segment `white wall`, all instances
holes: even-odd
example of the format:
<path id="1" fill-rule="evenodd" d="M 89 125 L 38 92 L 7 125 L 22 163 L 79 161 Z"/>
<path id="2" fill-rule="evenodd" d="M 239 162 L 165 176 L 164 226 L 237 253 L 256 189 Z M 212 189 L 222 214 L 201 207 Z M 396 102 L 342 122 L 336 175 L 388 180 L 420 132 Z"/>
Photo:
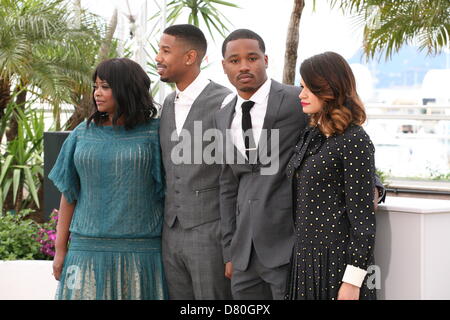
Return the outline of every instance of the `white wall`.
<path id="1" fill-rule="evenodd" d="M 392 300 L 397 299 L 412 299 L 416 300 L 437 299 L 450 299 L 450 201 L 446 200 L 423 199 L 400 197 L 388 197 L 386 203 L 381 205 L 377 213 L 377 229 L 375 253 L 375 263 L 381 268 L 381 290 L 378 291 L 380 299 Z"/>
<path id="2" fill-rule="evenodd" d="M 0 300 L 50 300 L 54 299 L 58 282 L 54 278 L 52 274 L 52 261 L 28 260 L 22 260 L 18 261 L 0 261 Z"/>

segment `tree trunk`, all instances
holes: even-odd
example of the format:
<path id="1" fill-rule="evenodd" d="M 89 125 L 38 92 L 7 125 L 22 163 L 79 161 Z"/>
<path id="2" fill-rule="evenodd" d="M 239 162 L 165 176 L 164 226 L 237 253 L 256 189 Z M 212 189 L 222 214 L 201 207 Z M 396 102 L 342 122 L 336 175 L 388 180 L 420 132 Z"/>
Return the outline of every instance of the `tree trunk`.
<path id="1" fill-rule="evenodd" d="M 92 94 L 89 90 L 89 92 L 82 93 L 82 97 L 79 104 L 75 106 L 75 110 L 65 125 L 66 130 L 72 130 L 89 116 L 92 110 L 92 106 L 91 102 Z M 110 53 L 111 45 L 115 31 L 117 27 L 118 18 L 118 14 L 117 9 L 115 9 L 109 24 L 107 33 L 104 40 L 103 40 L 99 50 L 98 63 L 107 59 Z"/>
<path id="2" fill-rule="evenodd" d="M 26 84 L 21 81 L 21 84 L 16 87 L 16 92 L 20 91 L 16 97 L 16 107 L 22 109 L 20 110 L 25 110 L 24 104 L 25 106 L 27 92 L 26 88 Z M 18 133 L 18 125 L 16 113 L 14 113 L 9 121 L 9 128 L 6 132 L 7 141 L 9 142 L 13 140 L 17 137 Z"/>
<path id="3" fill-rule="evenodd" d="M 117 26 L 118 18 L 118 13 L 117 9 L 115 9 L 112 16 L 108 26 L 107 33 L 104 39 L 100 48 L 99 55 L 99 62 L 100 62 L 107 59 L 109 55 L 112 41 Z"/>
<path id="4" fill-rule="evenodd" d="M 4 113 L 7 106 L 11 98 L 10 91 L 10 83 L 9 79 L 6 79 L 0 78 L 0 120 L 4 115 Z M 1 139 L 3 137 L 0 137 L 0 141 Z"/>
<path id="5" fill-rule="evenodd" d="M 90 114 L 92 110 L 91 97 L 92 99 L 91 92 L 86 92 L 88 93 L 83 94 L 79 104 L 75 106 L 75 110 L 68 120 L 65 125 L 66 130 L 71 130 L 75 129 L 75 127 L 86 119 Z"/>
<path id="6" fill-rule="evenodd" d="M 283 83 L 293 85 L 295 80 L 296 67 L 298 46 L 299 42 L 299 26 L 302 12 L 305 5 L 305 0 L 294 0 L 294 7 L 291 16 L 288 28 L 288 32 L 286 42 L 285 59 L 284 63 L 283 76 Z"/>

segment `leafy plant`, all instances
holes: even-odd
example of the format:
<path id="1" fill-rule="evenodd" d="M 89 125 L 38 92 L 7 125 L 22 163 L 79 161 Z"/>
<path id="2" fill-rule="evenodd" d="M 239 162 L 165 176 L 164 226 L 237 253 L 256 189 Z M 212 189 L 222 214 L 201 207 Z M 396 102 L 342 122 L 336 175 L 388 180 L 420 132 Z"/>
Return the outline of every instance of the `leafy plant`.
<path id="1" fill-rule="evenodd" d="M 212 29 L 213 27 L 222 37 L 226 37 L 225 32 L 229 31 L 224 21 L 231 23 L 220 11 L 217 7 L 217 5 L 238 8 L 237 5 L 230 2 L 219 0 L 174 0 L 167 4 L 168 15 L 167 20 L 168 24 L 173 24 L 179 17 L 186 8 L 189 12 L 188 23 L 199 27 L 201 18 L 208 29 L 210 34 L 214 40 Z"/>
<path id="2" fill-rule="evenodd" d="M 382 184 L 385 185 L 387 185 L 387 179 L 389 175 L 385 172 L 381 170 L 378 169 L 377 168 L 376 173 L 380 179 Z"/>
<path id="3" fill-rule="evenodd" d="M 39 209 L 40 203 L 38 192 L 41 186 L 43 177 L 43 158 L 42 160 L 43 148 L 44 118 L 43 111 L 34 110 L 29 108 L 25 112 L 18 108 L 14 107 L 14 103 L 11 102 L 7 110 L 12 108 L 17 117 L 18 129 L 18 136 L 7 144 L 2 146 L 0 154 L 0 160 L 2 164 L 0 175 L 0 212 L 7 210 L 14 210 L 18 212 L 24 207 L 33 204 Z"/>
<path id="4" fill-rule="evenodd" d="M 48 259 L 40 250 L 40 243 L 35 239 L 39 229 L 39 224 L 30 219 L 26 219 L 32 211 L 28 209 L 16 214 L 9 213 L 0 217 L 0 260 L 21 260 Z"/>
<path id="5" fill-rule="evenodd" d="M 27 97 L 27 92 L 46 100 L 54 109 L 56 128 L 60 128 L 59 117 L 61 103 L 72 103 L 77 104 L 81 94 L 87 90 L 90 92 L 92 67 L 100 45 L 100 39 L 104 32 L 103 24 L 97 16 L 83 12 L 77 16 L 71 9 L 67 0 L 0 0 L 0 119 L 6 106 L 12 99 L 12 95 L 17 92 L 21 92 L 14 101 L 22 107 Z M 10 129 L 8 133 L 8 140 L 12 141 L 16 137 L 15 118 L 9 117 Z"/>
<path id="6" fill-rule="evenodd" d="M 450 40 L 450 2 L 447 0 L 422 0 L 418 1 L 406 0 L 329 0 L 332 7 L 338 7 L 351 14 L 355 14 L 356 24 L 364 26 L 364 51 L 367 58 L 373 59 L 377 53 L 381 55 L 384 51 L 386 59 L 391 58 L 394 53 L 398 52 L 404 44 L 412 43 L 416 43 L 421 51 L 425 51 L 429 54 L 437 54 L 442 52 L 448 47 Z"/>
<path id="7" fill-rule="evenodd" d="M 429 177 L 431 180 L 440 181 L 450 181 L 450 172 L 446 173 L 445 172 L 441 172 L 433 168 L 427 166 L 426 169 L 427 169 L 429 173 Z"/>

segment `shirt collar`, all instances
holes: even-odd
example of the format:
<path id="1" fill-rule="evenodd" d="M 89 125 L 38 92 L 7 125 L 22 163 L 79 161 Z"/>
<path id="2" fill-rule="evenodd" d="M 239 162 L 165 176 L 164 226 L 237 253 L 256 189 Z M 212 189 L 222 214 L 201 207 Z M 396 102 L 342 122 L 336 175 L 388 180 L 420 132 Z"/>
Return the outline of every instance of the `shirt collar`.
<path id="1" fill-rule="evenodd" d="M 201 93 L 210 82 L 209 80 L 200 73 L 197 77 L 190 85 L 184 89 L 186 90 L 180 91 L 177 87 L 176 90 L 176 97 L 178 97 L 178 99 L 184 99 L 195 100 Z"/>
<path id="2" fill-rule="evenodd" d="M 256 103 L 257 104 L 263 104 L 266 100 L 267 96 L 269 95 L 271 84 L 271 79 L 268 78 L 258 90 L 247 100 L 243 99 L 240 95 L 236 96 L 238 97 L 236 105 L 237 107 L 241 108 L 242 103 L 245 101 L 252 101 Z"/>

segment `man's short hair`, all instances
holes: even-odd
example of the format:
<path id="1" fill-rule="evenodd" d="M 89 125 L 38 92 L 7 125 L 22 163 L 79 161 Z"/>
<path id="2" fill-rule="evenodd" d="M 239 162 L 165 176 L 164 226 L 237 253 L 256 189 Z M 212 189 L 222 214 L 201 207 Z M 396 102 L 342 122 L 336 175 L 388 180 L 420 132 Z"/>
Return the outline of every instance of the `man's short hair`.
<path id="1" fill-rule="evenodd" d="M 265 53 L 265 44 L 262 38 L 256 33 L 255 32 L 248 29 L 240 29 L 233 31 L 231 34 L 226 37 L 222 45 L 222 54 L 224 58 L 225 56 L 226 47 L 228 43 L 228 42 L 241 39 L 250 39 L 257 40 L 258 42 L 259 47 L 262 52 Z"/>
<path id="2" fill-rule="evenodd" d="M 202 31 L 197 27 L 193 25 L 189 24 L 179 24 L 177 25 L 173 25 L 165 29 L 163 33 L 170 35 L 183 40 L 190 45 L 193 49 L 197 51 L 201 62 L 206 53 L 207 49 L 207 42 L 205 37 Z"/>

